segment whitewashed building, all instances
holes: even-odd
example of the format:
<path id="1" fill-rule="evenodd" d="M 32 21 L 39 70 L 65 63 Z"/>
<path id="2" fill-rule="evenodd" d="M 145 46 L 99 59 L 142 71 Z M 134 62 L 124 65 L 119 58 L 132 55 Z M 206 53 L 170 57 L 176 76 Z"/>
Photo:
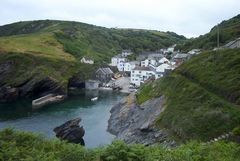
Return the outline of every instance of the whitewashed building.
<path id="1" fill-rule="evenodd" d="M 83 57 L 80 61 L 82 62 L 80 63 L 90 64 L 94 64 L 94 60 L 90 58 L 86 57 Z"/>
<path id="2" fill-rule="evenodd" d="M 139 86 L 147 80 L 155 76 L 155 70 L 153 68 L 149 67 L 138 67 L 140 66 L 136 67 L 131 71 L 131 78 L 130 82 L 135 85 L 138 86 Z"/>
<path id="3" fill-rule="evenodd" d="M 132 55 L 132 54 L 131 50 L 122 50 L 122 55 L 121 53 L 122 57 L 126 57 L 130 55 Z"/>
<path id="4" fill-rule="evenodd" d="M 118 66 L 119 63 L 124 63 L 126 60 L 127 59 L 121 56 L 122 55 L 118 55 L 111 58 L 111 64 L 109 65 L 114 66 Z"/>
<path id="5" fill-rule="evenodd" d="M 146 67 L 150 66 L 150 64 L 154 66 L 155 66 L 157 62 L 156 59 L 151 58 L 147 58 L 149 59 L 146 59 L 142 61 L 141 60 L 141 65 L 142 67 Z"/>
<path id="6" fill-rule="evenodd" d="M 196 55 L 200 53 L 200 49 L 193 49 L 189 51 L 188 54 L 192 55 Z"/>
<path id="7" fill-rule="evenodd" d="M 129 72 L 137 66 L 140 64 L 136 61 L 132 61 L 130 62 L 121 62 L 117 65 L 118 71 L 124 71 Z"/>
<path id="8" fill-rule="evenodd" d="M 124 71 L 131 72 L 131 70 L 132 70 L 137 66 L 139 65 L 139 62 L 135 61 L 130 61 L 132 62 L 125 62 L 124 67 Z"/>
<path id="9" fill-rule="evenodd" d="M 177 66 L 181 64 L 186 60 L 189 58 L 189 54 L 181 53 L 176 54 L 173 58 L 174 63 L 175 62 Z"/>
<path id="10" fill-rule="evenodd" d="M 167 52 L 169 52 L 173 53 L 176 46 L 176 44 L 173 45 L 167 48 Z"/>
<path id="11" fill-rule="evenodd" d="M 161 64 L 166 63 L 170 63 L 170 61 L 166 58 L 164 57 L 162 58 L 157 62 Z"/>
<path id="12" fill-rule="evenodd" d="M 119 62 L 117 65 L 118 72 L 119 71 L 124 71 L 125 63 L 126 62 L 121 61 L 123 62 Z"/>

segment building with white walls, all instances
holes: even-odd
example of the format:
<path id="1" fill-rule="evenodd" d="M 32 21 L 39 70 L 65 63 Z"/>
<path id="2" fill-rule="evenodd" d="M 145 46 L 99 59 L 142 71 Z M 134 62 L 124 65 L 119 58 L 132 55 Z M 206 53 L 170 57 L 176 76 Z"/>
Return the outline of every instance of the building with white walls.
<path id="1" fill-rule="evenodd" d="M 131 72 L 131 78 L 130 82 L 134 85 L 137 86 L 139 86 L 147 80 L 151 78 L 153 78 L 154 80 L 155 74 L 155 69 L 154 69 L 150 67 L 140 67 L 138 66 L 134 68 Z"/>
<path id="2" fill-rule="evenodd" d="M 119 63 L 122 63 L 126 61 L 126 58 L 121 56 L 122 55 L 118 55 L 111 58 L 111 64 L 109 65 L 114 66 L 118 66 Z"/>
<path id="3" fill-rule="evenodd" d="M 121 52 L 122 57 L 126 57 L 130 55 L 132 55 L 132 54 L 131 50 L 122 50 L 122 54 Z"/>

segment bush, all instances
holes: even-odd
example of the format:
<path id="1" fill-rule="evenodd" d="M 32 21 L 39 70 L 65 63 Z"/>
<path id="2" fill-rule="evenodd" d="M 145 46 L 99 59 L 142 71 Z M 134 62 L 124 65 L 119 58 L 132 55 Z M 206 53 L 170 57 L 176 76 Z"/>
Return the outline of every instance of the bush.
<path id="1" fill-rule="evenodd" d="M 240 136 L 240 126 L 235 128 L 234 128 L 232 132 L 233 132 L 234 135 L 239 136 Z"/>
<path id="2" fill-rule="evenodd" d="M 127 144 L 122 141 L 117 140 L 108 145 L 103 146 L 92 149 L 88 149 L 80 145 L 63 142 L 56 140 L 47 140 L 42 136 L 34 134 L 27 132 L 16 131 L 12 129 L 5 129 L 0 132 L 0 161 L 15 160 L 26 160 L 33 161 L 31 160 L 44 161 L 154 161 L 158 160 L 171 161 L 204 161 L 223 161 L 221 160 L 232 161 L 239 160 L 240 146 L 234 143 L 219 142 L 211 144 L 204 145 L 201 143 L 194 141 L 187 143 L 175 148 L 171 149 L 161 145 L 147 146 L 139 144 Z"/>

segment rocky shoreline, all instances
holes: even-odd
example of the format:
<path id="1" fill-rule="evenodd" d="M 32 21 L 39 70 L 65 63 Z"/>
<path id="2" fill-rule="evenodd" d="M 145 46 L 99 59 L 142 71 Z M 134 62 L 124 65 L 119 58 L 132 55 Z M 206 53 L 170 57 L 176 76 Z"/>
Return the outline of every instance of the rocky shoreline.
<path id="1" fill-rule="evenodd" d="M 168 146 L 175 146 L 175 142 L 167 139 L 167 131 L 164 129 L 160 129 L 153 126 L 156 120 L 158 115 L 163 111 L 164 97 L 155 98 L 147 101 L 140 105 L 136 105 L 136 99 L 134 94 L 131 94 L 125 98 L 111 109 L 111 114 L 110 118 L 108 122 L 108 131 L 117 137 L 116 138 L 124 141 L 127 143 L 138 143 L 142 144 L 147 145 L 158 143 L 164 144 Z"/>

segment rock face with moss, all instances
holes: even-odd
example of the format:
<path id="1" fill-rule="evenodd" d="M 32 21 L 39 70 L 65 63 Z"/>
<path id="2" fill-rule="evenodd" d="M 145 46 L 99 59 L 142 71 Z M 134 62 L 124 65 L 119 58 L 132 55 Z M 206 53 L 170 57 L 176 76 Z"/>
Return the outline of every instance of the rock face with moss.
<path id="1" fill-rule="evenodd" d="M 139 106 L 136 102 L 135 96 L 132 94 L 127 97 L 123 99 L 120 103 L 114 106 L 111 110 L 111 114 L 110 118 L 108 122 L 108 131 L 113 134 L 119 139 L 123 140 L 128 143 L 139 143 L 147 145 L 158 143 L 160 143 L 172 146 L 176 143 L 173 141 L 169 141 L 167 138 L 167 132 L 163 129 L 159 129 L 153 126 L 155 121 L 156 121 L 157 117 L 162 111 L 163 109 L 164 97 L 154 98 L 146 102 Z"/>
<path id="2" fill-rule="evenodd" d="M 137 96 L 137 100 L 139 104 L 156 97 L 164 96 L 166 99 L 164 106 L 164 111 L 158 116 L 158 120 L 155 126 L 167 128 L 175 138 L 186 141 L 192 139 L 197 139 L 205 141 L 219 136 L 225 133 L 232 131 L 232 129 L 239 125 L 240 119 L 240 80 L 239 82 L 240 74 L 240 49 L 227 49 L 225 50 L 213 51 L 205 52 L 193 57 L 174 70 L 171 74 L 155 81 L 149 82 L 141 87 Z"/>

